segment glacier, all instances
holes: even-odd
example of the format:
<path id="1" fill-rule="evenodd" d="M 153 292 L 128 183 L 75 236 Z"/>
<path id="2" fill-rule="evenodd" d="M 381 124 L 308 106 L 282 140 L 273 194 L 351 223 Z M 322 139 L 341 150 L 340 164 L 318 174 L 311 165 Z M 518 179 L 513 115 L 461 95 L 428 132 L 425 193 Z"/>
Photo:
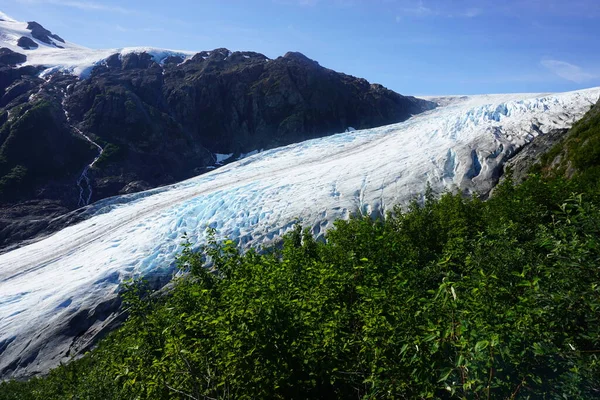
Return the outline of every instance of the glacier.
<path id="1" fill-rule="evenodd" d="M 111 318 L 101 312 L 117 295 L 120 283 L 130 277 L 142 276 L 167 282 L 174 272 L 174 262 L 185 234 L 196 247 L 206 242 L 206 227 L 215 227 L 219 236 L 234 239 L 243 248 L 269 245 L 297 223 L 310 228 L 316 236 L 322 236 L 337 218 L 347 218 L 355 212 L 372 216 L 383 215 L 395 205 L 404 205 L 421 195 L 429 184 L 435 193 L 450 191 L 485 194 L 492 189 L 508 159 L 538 136 L 556 129 L 568 128 L 585 114 L 600 96 L 600 87 L 561 94 L 523 94 L 456 96 L 432 99 L 441 104 L 437 109 L 415 116 L 405 122 L 369 130 L 351 131 L 258 153 L 183 182 L 143 192 L 106 199 L 90 206 L 90 218 L 38 241 L 0 255 L 0 375 L 17 377 L 42 372 L 77 353 L 79 342 L 98 334 Z M 87 318 L 92 319 L 77 331 L 72 325 Z"/>

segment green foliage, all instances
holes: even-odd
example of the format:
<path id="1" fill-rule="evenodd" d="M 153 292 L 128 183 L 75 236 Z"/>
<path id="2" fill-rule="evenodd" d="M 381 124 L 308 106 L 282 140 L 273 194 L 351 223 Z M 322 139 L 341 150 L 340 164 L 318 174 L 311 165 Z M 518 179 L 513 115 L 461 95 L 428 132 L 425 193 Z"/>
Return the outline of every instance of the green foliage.
<path id="1" fill-rule="evenodd" d="M 579 121 L 575 124 L 569 132 L 565 142 L 556 144 L 553 148 L 541 157 L 540 171 L 544 171 L 549 175 L 578 174 L 581 182 L 596 188 L 600 179 L 600 101 Z"/>
<path id="2" fill-rule="evenodd" d="M 2 126 L 2 144 L 0 147 L 0 176 L 9 173 L 17 163 L 23 164 L 35 162 L 37 154 L 32 154 L 28 151 L 31 146 L 31 142 L 36 139 L 39 130 L 44 129 L 52 129 L 47 126 L 42 127 L 39 121 L 44 120 L 52 120 L 52 105 L 45 101 L 40 101 L 30 109 L 12 122 L 6 123 Z M 22 153 L 14 154 L 14 149 L 18 149 Z M 31 161 L 27 158 L 35 158 Z M 50 125 L 46 121 L 46 125 Z"/>
<path id="3" fill-rule="evenodd" d="M 596 109 L 587 114 L 587 117 L 578 122 L 570 132 L 570 139 L 568 145 L 568 149 L 575 167 L 579 169 L 586 169 L 592 166 L 600 166 L 600 106 L 596 106 Z"/>
<path id="4" fill-rule="evenodd" d="M 0 178 L 0 195 L 13 191 L 17 190 L 19 185 L 26 179 L 27 175 L 27 168 L 20 165 L 17 165 L 7 174 L 1 177 Z"/>
<path id="5" fill-rule="evenodd" d="M 122 160 L 126 157 L 126 151 L 119 146 L 111 143 L 108 143 L 103 146 L 103 150 L 102 154 L 95 164 L 95 167 L 101 168 L 107 164 L 111 162 Z"/>
<path id="6" fill-rule="evenodd" d="M 398 209 L 384 220 L 360 218 L 337 222 L 322 244 L 298 227 L 286 236 L 282 247 L 259 254 L 252 250 L 242 255 L 232 241 L 217 243 L 213 235 L 207 246 L 196 253 L 187 244 L 178 260 L 179 268 L 186 272 L 168 295 L 153 296 L 143 284 L 130 282 L 123 296 L 130 315 L 126 323 L 86 356 L 52 371 L 48 377 L 24 382 L 10 382 L 0 385 L 0 399 L 79 399 L 328 398 L 587 399 L 596 397 L 600 388 L 600 211 L 597 206 L 597 193 L 577 194 L 578 182 L 532 177 L 516 188 L 510 181 L 498 187 L 495 196 L 487 202 L 447 194 L 437 201 L 429 194 L 423 204 L 413 203 L 405 210 Z"/>

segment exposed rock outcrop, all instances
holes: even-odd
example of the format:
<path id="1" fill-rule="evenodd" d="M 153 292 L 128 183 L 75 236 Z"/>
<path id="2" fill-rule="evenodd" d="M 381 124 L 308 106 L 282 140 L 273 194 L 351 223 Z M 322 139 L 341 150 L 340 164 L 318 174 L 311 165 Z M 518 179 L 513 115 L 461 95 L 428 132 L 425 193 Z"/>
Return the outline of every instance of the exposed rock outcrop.
<path id="1" fill-rule="evenodd" d="M 79 192 L 75 183 L 84 168 L 99 152 L 83 135 L 103 147 L 102 155 L 88 174 L 92 191 L 92 201 L 122 193 L 128 193 L 175 182 L 210 170 L 215 163 L 214 153 L 233 154 L 232 160 L 255 150 L 268 149 L 344 131 L 349 126 L 362 129 L 403 121 L 412 115 L 434 108 L 434 103 L 400 95 L 381 86 L 325 68 L 300 53 L 289 53 L 274 60 L 253 52 L 232 52 L 226 49 L 199 52 L 185 63 L 182 57 L 171 56 L 159 63 L 148 53 L 115 54 L 93 69 L 85 80 L 58 73 L 40 80 L 31 70 L 11 68 L 0 71 L 0 219 L 7 223 L 0 227 L 0 248 L 46 231 L 58 208 L 72 210 L 78 207 Z M 32 223 L 14 214 L 24 202 L 35 219 Z M 30 23 L 32 31 L 56 39 L 34 23 Z"/>
<path id="2" fill-rule="evenodd" d="M 7 66 L 14 66 L 26 62 L 27 58 L 24 54 L 17 53 L 11 50 L 3 47 L 4 48 L 0 48 L 0 67 Z"/>
<path id="3" fill-rule="evenodd" d="M 46 29 L 41 25 L 34 21 L 30 21 L 32 22 L 28 22 L 27 29 L 31 31 L 34 38 L 44 43 L 58 47 L 61 47 L 53 41 L 57 41 L 65 44 L 65 41 L 59 36 Z"/>
<path id="4" fill-rule="evenodd" d="M 516 155 L 505 163 L 504 171 L 510 171 L 511 177 L 516 184 L 523 182 L 530 173 L 535 165 L 539 164 L 541 157 L 549 151 L 554 146 L 564 140 L 568 130 L 560 129 L 555 130 L 543 135 L 538 136 L 528 145 Z M 505 176 L 500 179 L 503 181 Z"/>
<path id="5" fill-rule="evenodd" d="M 39 47 L 37 43 L 30 38 L 25 36 L 22 37 L 18 39 L 17 45 L 22 48 L 26 50 L 31 50 L 35 49 Z"/>

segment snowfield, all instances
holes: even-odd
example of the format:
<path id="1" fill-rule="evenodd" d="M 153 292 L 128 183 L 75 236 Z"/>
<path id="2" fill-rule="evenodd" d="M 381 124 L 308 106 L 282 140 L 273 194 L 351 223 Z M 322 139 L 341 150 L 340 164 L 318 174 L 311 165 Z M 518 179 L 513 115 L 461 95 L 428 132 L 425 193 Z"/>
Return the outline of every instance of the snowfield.
<path id="1" fill-rule="evenodd" d="M 346 218 L 355 211 L 369 215 L 381 215 L 396 205 L 402 205 L 423 193 L 428 182 L 437 194 L 446 190 L 487 193 L 501 172 L 503 162 L 537 136 L 557 128 L 568 128 L 598 100 L 600 88 L 560 94 L 522 94 L 449 97 L 440 102 L 446 105 L 401 123 L 374 129 L 349 132 L 266 151 L 180 183 L 140 193 L 106 199 L 93 205 L 94 216 L 35 243 L 0 255 L 0 372 L 21 368 L 15 375 L 42 370 L 65 359 L 73 339 L 65 328 L 76 314 L 86 313 L 116 295 L 120 281 L 131 276 L 171 276 L 184 233 L 196 246 L 205 242 L 206 227 L 216 227 L 220 236 L 238 240 L 241 246 L 258 246 L 277 239 L 298 221 L 320 236 L 339 218 Z"/>
<path id="2" fill-rule="evenodd" d="M 62 42 L 54 40 L 51 41 L 62 48 L 43 42 L 33 37 L 31 31 L 27 29 L 28 23 L 17 21 L 0 11 L 0 47 L 5 47 L 13 51 L 27 56 L 27 61 L 20 66 L 34 65 L 48 67 L 41 73 L 41 77 L 58 71 L 72 74 L 81 78 L 86 78 L 95 66 L 101 64 L 109 57 L 114 54 L 119 54 L 123 56 L 130 53 L 149 53 L 155 62 L 160 63 L 170 56 L 181 56 L 184 60 L 192 57 L 195 53 L 190 51 L 170 50 L 148 47 L 134 47 L 110 49 L 90 49 L 68 41 Z M 38 48 L 29 50 L 25 50 L 16 44 L 21 37 L 27 37 L 37 44 Z"/>

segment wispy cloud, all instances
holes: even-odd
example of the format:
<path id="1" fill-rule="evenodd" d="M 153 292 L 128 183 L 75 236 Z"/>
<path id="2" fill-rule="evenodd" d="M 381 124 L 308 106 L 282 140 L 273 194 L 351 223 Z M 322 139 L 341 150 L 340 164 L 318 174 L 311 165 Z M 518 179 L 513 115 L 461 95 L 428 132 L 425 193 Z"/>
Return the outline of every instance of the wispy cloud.
<path id="1" fill-rule="evenodd" d="M 479 8 L 468 8 L 470 9 L 466 9 L 461 15 L 467 18 L 473 18 L 478 16 L 482 14 L 483 12 L 483 10 Z"/>
<path id="2" fill-rule="evenodd" d="M 182 19 L 169 17 L 165 15 L 158 15 L 144 10 L 138 9 L 130 8 L 93 1 L 83 0 L 15 0 L 20 3 L 25 4 L 51 5 L 76 9 L 93 13 L 108 13 L 134 16 L 140 21 L 147 22 L 151 21 L 161 25 L 169 25 L 181 27 L 189 27 L 194 25 L 190 22 Z"/>
<path id="3" fill-rule="evenodd" d="M 595 18 L 600 17 L 600 1 L 596 0 L 507 0 L 500 2 L 494 0 L 379 0 L 397 6 L 399 19 L 403 17 L 416 17 L 461 18 L 475 18 L 484 15 L 491 15 L 506 16 L 516 18 L 524 18 L 546 16 L 559 16 L 563 18 Z"/>
<path id="4" fill-rule="evenodd" d="M 126 8 L 119 6 L 108 5 L 100 3 L 89 1 L 65 0 L 18 0 L 18 2 L 28 4 L 47 4 L 78 9 L 86 11 L 98 11 L 130 15 L 133 14 L 137 14 L 136 10 Z"/>
<path id="5" fill-rule="evenodd" d="M 467 3 L 459 5 L 453 4 L 450 7 L 449 3 L 431 0 L 426 2 L 425 0 L 404 0 L 400 2 L 400 8 L 396 18 L 397 22 L 400 22 L 405 17 L 424 17 L 455 18 L 474 18 L 480 16 L 484 10 L 479 7 L 472 7 Z"/>
<path id="6" fill-rule="evenodd" d="M 593 79 L 598 78 L 598 74 L 591 73 L 578 66 L 564 61 L 550 59 L 546 59 L 541 61 L 542 66 L 543 66 L 556 75 L 564 79 L 577 83 L 584 83 Z"/>
<path id="7" fill-rule="evenodd" d="M 400 15 L 398 15 L 396 19 L 398 20 L 402 18 L 402 16 L 424 16 L 437 15 L 439 11 L 427 6 L 426 6 L 422 0 L 417 1 L 419 2 L 414 2 L 408 3 L 400 9 Z"/>

